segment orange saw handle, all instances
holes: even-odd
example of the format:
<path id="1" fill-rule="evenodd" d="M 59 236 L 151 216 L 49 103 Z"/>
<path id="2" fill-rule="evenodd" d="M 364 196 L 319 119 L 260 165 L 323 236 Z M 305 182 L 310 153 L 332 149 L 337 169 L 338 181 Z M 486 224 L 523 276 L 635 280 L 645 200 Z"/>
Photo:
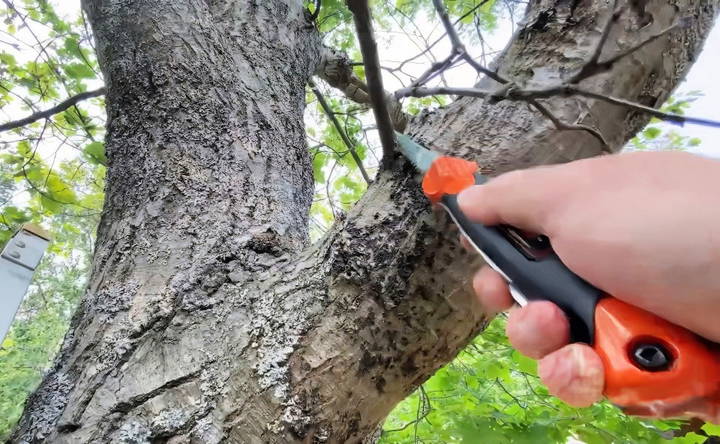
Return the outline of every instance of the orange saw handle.
<path id="1" fill-rule="evenodd" d="M 529 300 L 549 300 L 559 305 L 569 319 L 572 341 L 589 343 L 602 359 L 605 371 L 604 393 L 609 400 L 632 414 L 647 416 L 699 416 L 706 418 L 720 418 L 720 347 L 683 328 L 604 293 L 575 274 L 562 263 L 545 236 L 529 235 L 509 226 L 490 227 L 470 221 L 457 206 L 457 194 L 467 187 L 485 182 L 486 178 L 479 174 L 477 163 L 453 157 L 440 157 L 434 160 L 423 179 L 423 191 L 432 202 L 445 208 L 461 231 L 489 264 L 505 278 L 516 301 L 522 304 Z"/>

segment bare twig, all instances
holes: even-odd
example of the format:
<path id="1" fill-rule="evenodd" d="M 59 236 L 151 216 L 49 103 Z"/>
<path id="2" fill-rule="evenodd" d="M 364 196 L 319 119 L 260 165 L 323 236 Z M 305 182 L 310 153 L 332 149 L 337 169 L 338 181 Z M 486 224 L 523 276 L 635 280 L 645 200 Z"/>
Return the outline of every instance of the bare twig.
<path id="1" fill-rule="evenodd" d="M 442 22 L 447 34 L 451 41 L 453 47 L 456 51 L 460 52 L 464 52 L 465 50 L 464 46 L 459 37 L 455 29 L 453 24 L 450 20 L 448 14 L 443 5 L 442 0 L 433 0 L 433 4 Z"/>
<path id="2" fill-rule="evenodd" d="M 681 115 L 672 113 L 667 113 L 660 110 L 623 99 L 587 90 L 578 86 L 561 84 L 550 88 L 531 90 L 526 90 L 509 88 L 502 91 L 491 91 L 475 88 L 433 87 L 404 88 L 395 92 L 396 97 L 423 97 L 437 95 L 454 95 L 487 98 L 494 98 L 500 100 L 524 101 L 528 102 L 533 99 L 546 98 L 557 96 L 570 96 L 577 95 L 592 98 L 628 108 L 634 111 L 645 113 L 661 120 L 683 124 L 688 123 L 720 128 L 720 121 Z"/>
<path id="3" fill-rule="evenodd" d="M 366 183 L 370 184 L 371 180 L 363 165 L 362 161 L 357 153 L 355 146 L 346 133 L 329 105 L 322 94 L 314 83 L 310 80 L 309 84 L 320 105 L 337 130 L 351 155 L 356 163 Z"/>
<path id="4" fill-rule="evenodd" d="M 386 96 L 383 86 L 376 43 L 374 39 L 371 20 L 371 16 L 367 0 L 347 0 L 347 4 L 353 15 L 364 63 L 368 89 L 381 143 L 383 147 L 383 154 L 382 167 L 388 168 L 392 160 L 395 142 L 393 126 L 386 101 Z"/>
<path id="5" fill-rule="evenodd" d="M 500 382 L 499 378 L 495 378 L 495 381 L 498 386 L 522 409 L 526 408 L 515 395 L 514 395 Z"/>
<path id="6" fill-rule="evenodd" d="M 433 0 L 433 4 L 452 43 L 452 52 L 443 62 L 432 65 L 422 77 L 408 87 L 395 92 L 395 98 L 414 96 L 419 97 L 441 95 L 466 96 L 488 98 L 492 102 L 503 100 L 524 101 L 531 105 L 552 122 L 558 130 L 586 131 L 599 141 L 604 151 L 610 151 L 607 142 L 599 130 L 590 126 L 563 122 L 546 107 L 535 99 L 549 98 L 556 96 L 584 96 L 627 108 L 637 112 L 645 113 L 662 120 L 681 124 L 689 123 L 716 127 L 720 127 L 720 122 L 711 120 L 668 113 L 638 103 L 588 90 L 578 86 L 579 82 L 597 74 L 610 70 L 616 62 L 637 51 L 677 28 L 681 23 L 676 23 L 650 36 L 639 43 L 603 61 L 599 60 L 608 39 L 613 25 L 617 23 L 623 11 L 622 7 L 618 8 L 618 0 L 613 0 L 612 13 L 604 25 L 598 42 L 589 59 L 578 72 L 560 84 L 540 89 L 519 89 L 516 84 L 500 76 L 474 60 L 467 52 L 443 5 L 442 0 Z M 463 59 L 474 68 L 479 74 L 483 74 L 503 85 L 494 91 L 476 88 L 455 88 L 444 86 L 429 88 L 421 86 L 428 80 L 452 66 L 454 60 Z"/>
<path id="7" fill-rule="evenodd" d="M 503 79 L 496 73 L 481 65 L 468 53 L 457 32 L 454 25 L 451 21 L 447 12 L 443 5 L 442 0 L 433 0 L 433 4 L 450 39 L 453 47 L 453 53 L 458 55 L 465 60 L 479 73 L 485 74 L 488 77 L 500 83 L 507 83 L 507 80 Z"/>
<path id="8" fill-rule="evenodd" d="M 603 48 L 605 44 L 612 24 L 617 22 L 619 17 L 622 12 L 622 7 L 614 12 L 611 18 L 605 28 L 602 36 L 591 59 L 576 73 L 566 83 L 571 84 L 575 84 L 589 77 L 608 71 L 613 67 L 615 63 L 671 32 L 681 26 L 681 22 L 676 22 L 669 26 L 648 37 L 639 43 L 625 50 L 621 51 L 615 55 L 604 61 L 599 60 Z"/>
<path id="9" fill-rule="evenodd" d="M 610 70 L 617 61 L 637 51 L 679 27 L 680 23 L 675 23 L 652 35 L 638 44 L 620 52 L 606 61 L 598 62 L 594 71 L 589 75 L 594 75 L 600 72 L 604 72 Z"/>
<path id="10" fill-rule="evenodd" d="M 399 66 L 394 70 L 402 70 L 404 65 L 424 55 L 440 42 L 448 34 L 445 32 L 428 46 L 425 50 L 418 54 L 401 62 Z M 469 16 L 477 11 L 481 7 L 486 4 L 490 0 L 484 0 L 479 3 L 462 16 L 457 19 L 453 22 L 453 25 L 456 25 Z"/>
<path id="11" fill-rule="evenodd" d="M 568 124 L 561 121 L 546 107 L 535 99 L 531 99 L 528 103 L 536 109 L 553 123 L 558 130 L 581 131 L 585 131 L 597 139 L 601 143 L 603 151 L 611 154 L 611 150 L 609 145 L 601 133 L 596 129 L 587 125 L 577 124 Z"/>
<path id="12" fill-rule="evenodd" d="M 455 60 L 457 56 L 457 53 L 453 51 L 451 54 L 441 61 L 434 63 L 413 82 L 411 83 L 410 87 L 422 86 L 429 80 L 437 73 L 445 70 L 452 65 Z"/>
<path id="13" fill-rule="evenodd" d="M 617 6 L 618 0 L 614 0 L 611 9 L 612 12 L 610 17 L 605 24 L 602 31 L 601 36 L 590 59 L 584 65 L 567 83 L 577 83 L 581 80 L 590 76 L 592 71 L 597 65 L 602 52 L 613 25 L 617 22 L 622 12 L 622 9 L 618 9 Z"/>
<path id="14" fill-rule="evenodd" d="M 0 125 L 0 132 L 1 132 L 21 127 L 42 119 L 46 119 L 56 114 L 64 111 L 82 101 L 87 99 L 104 95 L 106 91 L 104 87 L 94 90 L 81 93 L 69 98 L 55 106 L 46 110 L 40 111 L 32 114 L 22 119 L 5 123 L 5 124 Z"/>

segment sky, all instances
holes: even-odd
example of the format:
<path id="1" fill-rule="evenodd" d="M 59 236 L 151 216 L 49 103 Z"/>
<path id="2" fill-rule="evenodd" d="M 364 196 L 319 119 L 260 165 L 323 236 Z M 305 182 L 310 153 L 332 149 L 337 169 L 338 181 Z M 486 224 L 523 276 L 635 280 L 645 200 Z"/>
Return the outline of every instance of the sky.
<path id="1" fill-rule="evenodd" d="M 703 92 L 703 96 L 694 102 L 686 113 L 689 115 L 720 120 L 720 85 L 715 77 L 720 70 L 720 23 L 716 23 L 713 30 L 707 39 L 704 48 L 697 61 L 692 67 L 685 80 L 679 87 L 677 91 L 684 92 L 699 90 Z M 720 136 L 720 129 L 694 125 L 688 125 L 678 130 L 681 134 L 699 138 L 703 141 L 699 146 L 694 148 L 693 151 L 709 156 L 720 157 L 720 144 L 718 140 Z"/>
<path id="2" fill-rule="evenodd" d="M 707 39 L 703 50 L 687 76 L 676 92 L 681 94 L 692 91 L 702 91 L 703 95 L 691 104 L 686 114 L 698 117 L 720 120 L 720 84 L 716 80 L 713 73 L 720 72 L 720 30 L 720 24 L 716 24 Z M 432 41 L 443 33 L 443 29 L 437 20 L 432 23 L 419 19 L 416 27 L 410 27 L 403 32 L 395 32 L 378 35 L 381 63 L 392 66 L 424 49 L 423 39 Z M 676 126 L 672 127 L 684 136 L 701 138 L 701 144 L 690 149 L 696 153 L 720 158 L 720 143 L 716 140 L 720 135 L 720 129 L 694 125 L 688 125 L 682 128 Z M 485 33 L 486 49 L 489 53 L 501 50 L 511 37 L 514 27 L 508 16 L 499 18 L 497 27 L 494 32 Z M 450 43 L 446 38 L 425 56 L 406 65 L 406 72 L 417 76 L 428 68 L 429 64 L 446 56 L 450 49 Z M 446 80 L 453 86 L 471 86 L 475 80 L 475 71 L 466 65 L 446 71 Z M 75 16 L 79 8 L 79 0 L 52 0 L 58 11 L 68 16 Z M 387 90 L 392 91 L 403 86 L 395 76 L 383 71 L 384 82 Z M 481 51 L 480 46 L 467 43 L 472 54 L 479 58 Z M 488 55 L 487 61 L 480 61 L 487 64 L 493 57 Z"/>

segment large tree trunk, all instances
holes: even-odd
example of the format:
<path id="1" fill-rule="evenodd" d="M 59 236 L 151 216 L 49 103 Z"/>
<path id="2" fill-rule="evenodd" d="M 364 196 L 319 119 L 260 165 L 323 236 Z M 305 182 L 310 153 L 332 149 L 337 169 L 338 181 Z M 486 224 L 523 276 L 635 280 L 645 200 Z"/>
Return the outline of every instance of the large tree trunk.
<path id="1" fill-rule="evenodd" d="M 411 170 L 401 159 L 380 175 L 346 220 L 315 246 L 307 246 L 307 211 L 312 195 L 311 169 L 302 124 L 305 84 L 318 61 L 319 36 L 307 21 L 300 0 L 85 0 L 108 88 L 108 188 L 89 288 L 54 366 L 28 404 L 13 442 L 194 442 L 213 443 L 358 442 L 369 437 L 393 406 L 456 354 L 483 327 L 485 319 L 470 294 L 468 280 L 479 260 L 461 251 L 454 236 L 430 212 Z M 598 142 L 585 132 L 556 132 L 549 123 L 520 103 L 489 104 L 477 99 L 461 99 L 442 110 L 423 115 L 411 123 L 410 132 L 440 149 L 478 160 L 490 174 L 534 164 L 563 161 L 599 154 Z M 692 17 L 691 26 L 660 39 L 617 64 L 612 71 L 587 81 L 588 88 L 654 105 L 662 104 L 694 59 L 718 9 L 718 0 L 632 2 L 610 36 L 607 53 L 627 47 L 684 16 Z M 571 71 L 589 57 L 611 12 L 605 0 L 543 0 L 531 2 L 524 24 L 497 63 L 504 76 L 528 82 Z M 582 121 L 599 127 L 617 150 L 647 119 L 593 99 L 551 99 L 550 105 L 565 121 Z"/>

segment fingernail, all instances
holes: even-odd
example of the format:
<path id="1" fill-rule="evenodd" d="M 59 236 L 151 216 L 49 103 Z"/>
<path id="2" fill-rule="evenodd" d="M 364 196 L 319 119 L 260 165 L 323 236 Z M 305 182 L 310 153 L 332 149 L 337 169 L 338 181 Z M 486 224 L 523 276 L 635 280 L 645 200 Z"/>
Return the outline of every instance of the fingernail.
<path id="1" fill-rule="evenodd" d="M 461 209 L 467 205 L 471 205 L 473 204 L 469 201 L 473 199 L 474 188 L 476 188 L 474 185 L 463 190 L 458 194 L 457 199 L 458 204 Z"/>

